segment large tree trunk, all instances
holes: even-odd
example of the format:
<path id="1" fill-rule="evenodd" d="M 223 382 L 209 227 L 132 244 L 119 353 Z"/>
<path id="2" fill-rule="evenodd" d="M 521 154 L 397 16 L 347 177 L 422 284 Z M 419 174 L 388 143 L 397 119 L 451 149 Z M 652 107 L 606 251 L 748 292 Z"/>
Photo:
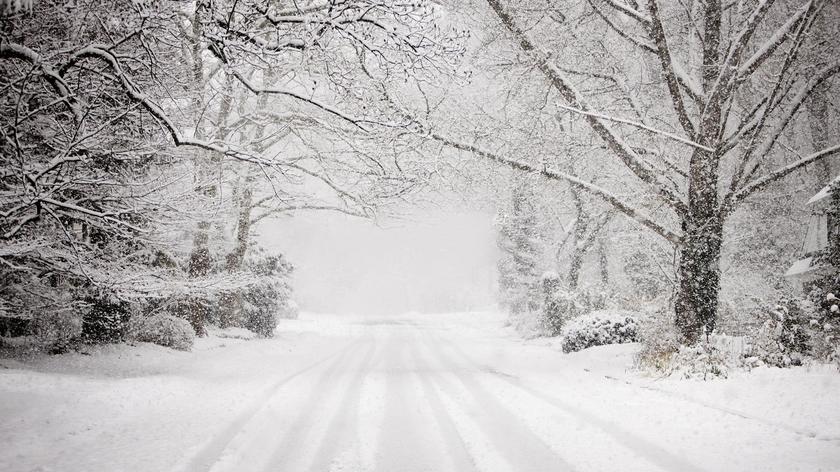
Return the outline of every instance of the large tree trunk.
<path id="1" fill-rule="evenodd" d="M 687 225 L 686 237 L 680 253 L 679 268 L 679 287 L 676 302 L 676 317 L 675 322 L 685 345 L 695 344 L 703 333 L 711 333 L 715 327 L 719 302 L 720 280 L 720 263 L 722 232 L 722 223 L 716 218 L 699 218 Z"/>
<path id="2" fill-rule="evenodd" d="M 683 343 L 688 345 L 696 343 L 703 333 L 710 334 L 716 324 L 720 284 L 720 261 L 723 233 L 723 218 L 718 204 L 719 155 L 715 152 L 698 150 L 693 153 L 690 163 L 690 171 L 688 213 L 684 217 L 682 227 L 684 235 L 679 254 L 679 289 L 675 305 L 676 314 L 675 323 L 681 335 Z M 716 129 L 716 123 L 712 121 L 716 116 L 714 107 L 701 128 L 701 138 L 704 144 L 710 144 L 709 132 L 704 130 Z"/>
<path id="3" fill-rule="evenodd" d="M 684 234 L 679 257 L 679 287 L 675 307 L 675 324 L 680 333 L 682 344 L 695 344 L 703 333 L 710 334 L 714 328 L 717 318 L 720 287 L 720 261 L 723 231 L 723 223 L 718 204 L 718 192 L 720 153 L 697 149 L 692 154 L 689 164 L 688 210 L 683 217 L 682 229 Z M 720 0 L 709 0 L 704 3 L 703 82 L 704 90 L 710 91 L 715 89 L 719 75 L 721 57 L 720 52 L 722 9 Z M 727 99 L 727 93 L 723 92 L 710 98 L 701 116 L 697 137 L 698 143 L 712 148 L 716 148 L 722 117 L 722 107 Z"/>

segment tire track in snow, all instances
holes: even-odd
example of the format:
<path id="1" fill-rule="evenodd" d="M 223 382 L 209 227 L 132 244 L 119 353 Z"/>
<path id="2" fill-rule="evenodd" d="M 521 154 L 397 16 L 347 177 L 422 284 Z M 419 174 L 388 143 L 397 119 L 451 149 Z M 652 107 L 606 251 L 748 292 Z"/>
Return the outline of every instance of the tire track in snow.
<path id="1" fill-rule="evenodd" d="M 538 399 L 553 406 L 565 413 L 597 427 L 608 434 L 621 444 L 637 453 L 652 463 L 666 470 L 678 470 L 682 472 L 704 472 L 704 469 L 698 467 L 675 454 L 643 438 L 630 432 L 613 422 L 601 418 L 580 408 L 574 406 L 552 395 L 527 385 L 517 376 L 497 370 L 491 367 L 478 363 L 471 358 L 456 344 L 448 340 L 439 340 L 446 344 L 449 349 L 475 368 L 492 375 L 496 378 L 525 392 Z"/>
<path id="2" fill-rule="evenodd" d="M 280 379 L 267 388 L 243 411 L 220 432 L 214 436 L 191 457 L 186 465 L 176 466 L 174 470 L 179 470 L 185 472 L 195 472 L 210 471 L 214 465 L 218 462 L 231 442 L 245 427 L 267 404 L 270 399 L 282 388 L 288 383 L 337 357 L 339 362 L 345 358 L 340 355 L 347 354 L 357 348 L 360 341 L 356 340 L 349 343 L 331 354 L 296 371 Z"/>
<path id="3" fill-rule="evenodd" d="M 412 328 L 392 338 L 383 354 L 387 357 L 386 372 L 385 411 L 383 426 L 379 434 L 379 452 L 376 470 L 382 472 L 443 472 L 449 470 L 464 472 L 475 470 L 471 459 L 464 449 L 459 434 L 453 432 L 452 426 L 441 425 L 440 417 L 441 409 L 435 410 L 428 396 L 424 395 L 421 368 L 412 352 L 417 346 L 416 334 Z"/>
<path id="4" fill-rule="evenodd" d="M 299 412 L 295 420 L 289 425 L 277 425 L 283 431 L 281 441 L 277 443 L 266 464 L 261 470 L 265 472 L 284 472 L 305 469 L 290 467 L 303 461 L 308 455 L 311 462 L 317 458 L 311 453 L 307 454 L 304 450 L 312 448 L 311 444 L 320 444 L 317 440 L 320 432 L 315 430 L 324 428 L 325 424 L 317 422 L 317 416 L 330 414 L 324 410 L 330 396 L 340 396 L 353 383 L 353 371 L 369 360 L 373 353 L 375 348 L 372 344 L 367 347 L 366 353 L 361 360 L 351 363 L 351 355 L 344 356 L 328 370 L 324 372 L 315 385 L 307 401 L 299 408 Z M 331 415 L 333 418 L 341 413 L 337 405 Z M 348 377 L 346 386 L 342 388 L 343 377 Z M 355 368 L 343 369 L 346 364 L 355 365 Z M 354 349 L 352 354 L 356 354 L 360 349 Z"/>
<path id="5" fill-rule="evenodd" d="M 313 460 L 306 470 L 312 472 L 318 472 L 336 470 L 358 470 L 361 466 L 362 460 L 358 448 L 358 439 L 355 434 L 358 428 L 358 415 L 360 407 L 361 392 L 364 379 L 372 369 L 372 361 L 377 350 L 376 340 L 374 340 L 359 367 L 355 369 L 349 369 L 348 373 L 351 377 L 351 382 L 341 396 L 341 402 L 328 421 L 326 429 L 327 433 L 320 441 L 320 446 L 314 455 Z"/>
<path id="6" fill-rule="evenodd" d="M 441 372 L 447 372 L 438 376 L 437 381 L 443 391 L 452 393 L 459 390 L 447 377 L 453 377 L 473 400 L 473 407 L 467 411 L 483 432 L 516 472 L 571 471 L 575 470 L 568 462 L 554 451 L 542 438 L 538 436 L 518 417 L 513 413 L 475 379 L 476 369 L 459 363 L 450 356 L 446 355 L 439 342 L 432 345 L 427 340 L 427 349 L 436 355 L 437 361 L 441 368 Z M 465 403 L 462 397 L 460 404 Z"/>
<path id="7" fill-rule="evenodd" d="M 421 363 L 418 344 L 416 340 L 411 347 L 411 355 L 417 379 L 420 383 L 424 397 L 433 414 L 436 425 L 442 436 L 447 448 L 448 457 L 452 466 L 452 470 L 459 472 L 477 471 L 476 461 L 471 455 L 463 437 L 459 432 L 453 420 L 448 414 L 439 394 L 435 389 L 430 378 L 431 367 L 420 368 Z"/>

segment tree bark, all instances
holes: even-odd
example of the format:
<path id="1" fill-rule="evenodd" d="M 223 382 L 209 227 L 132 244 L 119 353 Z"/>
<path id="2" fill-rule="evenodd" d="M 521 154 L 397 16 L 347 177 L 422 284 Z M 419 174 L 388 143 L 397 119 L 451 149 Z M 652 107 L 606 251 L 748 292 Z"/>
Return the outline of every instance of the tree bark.
<path id="1" fill-rule="evenodd" d="M 700 217 L 686 223 L 686 237 L 680 251 L 679 268 L 679 284 L 675 308 L 676 314 L 675 323 L 680 333 L 682 343 L 688 345 L 695 344 L 703 333 L 710 334 L 715 327 L 719 302 L 720 280 L 720 270 L 719 265 L 721 252 L 722 230 L 722 222 L 715 218 L 706 218 Z"/>
<path id="2" fill-rule="evenodd" d="M 718 190 L 720 153 L 694 149 L 689 164 L 688 212 L 682 223 L 684 236 L 679 256 L 679 287 L 675 307 L 675 322 L 684 344 L 690 345 L 696 343 L 702 334 L 710 334 L 715 326 L 719 301 L 720 279 L 719 267 L 723 232 L 723 219 L 718 207 Z M 719 83 L 721 56 L 720 52 L 722 9 L 720 0 L 707 0 L 705 4 L 702 78 L 704 90 L 709 94 L 718 87 L 726 87 Z M 721 125 L 723 103 L 728 97 L 728 93 L 722 91 L 711 94 L 701 116 L 696 142 L 713 149 L 717 147 L 717 138 Z"/>

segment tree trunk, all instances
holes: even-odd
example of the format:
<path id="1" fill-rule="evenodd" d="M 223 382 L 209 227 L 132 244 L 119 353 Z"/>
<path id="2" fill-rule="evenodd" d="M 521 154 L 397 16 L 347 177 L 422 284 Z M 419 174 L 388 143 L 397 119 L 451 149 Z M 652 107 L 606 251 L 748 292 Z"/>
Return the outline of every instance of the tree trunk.
<path id="1" fill-rule="evenodd" d="M 720 283 L 720 273 L 719 264 L 721 249 L 722 226 L 719 221 L 707 220 L 703 230 L 688 233 L 680 253 L 679 270 L 679 285 L 676 303 L 676 325 L 682 338 L 682 343 L 688 345 L 695 344 L 703 333 L 709 334 L 713 331 L 716 322 L 719 299 Z"/>
<path id="2" fill-rule="evenodd" d="M 600 278 L 602 283 L 605 288 L 609 286 L 609 269 L 607 247 L 606 242 L 602 238 L 598 243 L 598 252 L 599 272 Z"/>
<path id="3" fill-rule="evenodd" d="M 226 270 L 232 273 L 242 270 L 244 258 L 248 248 L 250 239 L 251 217 L 253 194 L 252 186 L 253 180 L 249 174 L 245 179 L 239 204 L 239 211 L 237 219 L 237 230 L 234 248 L 226 257 Z M 225 293 L 223 297 L 219 320 L 220 327 L 224 328 L 237 325 L 242 311 L 242 290 Z"/>
<path id="4" fill-rule="evenodd" d="M 718 207 L 718 173 L 719 157 L 717 153 L 698 150 L 693 153 L 690 163 L 690 172 L 688 214 L 684 217 L 682 227 L 684 235 L 679 254 L 679 285 L 675 307 L 676 314 L 675 323 L 682 337 L 681 342 L 687 345 L 695 344 L 703 333 L 710 334 L 715 327 L 720 289 L 720 261 L 723 232 L 723 218 Z"/>
<path id="5" fill-rule="evenodd" d="M 586 232 L 589 226 L 590 220 L 589 214 L 585 212 L 581 198 L 576 190 L 572 190 L 572 195 L 577 215 L 573 233 L 572 250 L 567 277 L 567 284 L 570 291 L 574 291 L 578 288 L 580 275 L 587 248 L 585 242 Z"/>
<path id="6" fill-rule="evenodd" d="M 199 222 L 197 230 L 193 242 L 193 248 L 190 256 L 188 268 L 188 274 L 190 278 L 196 278 L 203 277 L 209 274 L 212 260 L 208 246 L 210 222 Z M 187 301 L 187 317 L 195 331 L 197 336 L 202 336 L 206 335 L 205 323 L 208 313 L 207 307 L 199 300 L 191 299 Z"/>
<path id="7" fill-rule="evenodd" d="M 226 257 L 226 269 L 232 273 L 241 269 L 249 243 L 249 239 L 251 223 L 251 217 L 253 193 L 251 186 L 253 183 L 251 177 L 246 177 L 244 186 L 239 204 L 239 209 L 236 240 L 234 248 Z"/>
<path id="8" fill-rule="evenodd" d="M 702 334 L 710 334 L 716 324 L 720 286 L 720 260 L 723 231 L 723 218 L 718 207 L 718 190 L 720 153 L 697 149 L 692 153 L 689 166 L 688 210 L 682 219 L 683 238 L 679 258 L 679 287 L 675 307 L 675 324 L 680 333 L 682 343 L 688 345 L 696 344 Z M 720 0 L 707 0 L 704 4 L 703 81 L 704 91 L 715 90 L 720 70 L 720 55 L 722 8 Z M 698 143 L 716 149 L 722 117 L 722 107 L 728 97 L 725 92 L 710 98 L 701 116 L 697 138 Z"/>

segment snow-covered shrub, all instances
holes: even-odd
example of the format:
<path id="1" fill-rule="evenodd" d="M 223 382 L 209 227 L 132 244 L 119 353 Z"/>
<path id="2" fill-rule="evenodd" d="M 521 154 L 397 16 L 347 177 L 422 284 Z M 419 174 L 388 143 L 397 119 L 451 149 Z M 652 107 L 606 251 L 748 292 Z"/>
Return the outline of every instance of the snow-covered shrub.
<path id="1" fill-rule="evenodd" d="M 562 330 L 563 334 L 562 348 L 565 353 L 578 351 L 590 347 L 611 344 L 620 344 L 638 341 L 638 314 L 630 312 L 597 311 L 571 320 Z"/>
<path id="2" fill-rule="evenodd" d="M 129 304 L 125 302 L 113 301 L 109 300 L 105 297 L 92 297 L 87 300 L 89 307 L 85 312 L 82 319 L 82 339 L 88 343 L 112 343 L 124 340 L 128 327 L 130 316 Z"/>
<path id="3" fill-rule="evenodd" d="M 835 295 L 840 287 L 835 281 L 830 292 L 819 288 L 813 290 L 809 295 L 809 299 L 815 308 L 809 326 L 811 333 L 811 345 L 812 355 L 817 359 L 830 362 L 836 359 L 836 354 L 840 348 L 840 300 Z"/>
<path id="4" fill-rule="evenodd" d="M 272 337 L 278 322 L 278 316 L 284 308 L 289 297 L 289 290 L 286 280 L 293 267 L 280 255 L 263 255 L 248 262 L 248 268 L 259 278 L 259 282 L 253 284 L 247 287 L 242 295 L 243 303 L 243 317 L 244 327 L 263 337 Z"/>
<path id="5" fill-rule="evenodd" d="M 784 300 L 769 312 L 769 318 L 763 324 L 751 340 L 752 347 L 750 355 L 765 364 L 780 367 L 795 365 L 801 365 L 810 352 L 810 328 L 815 315 L 813 304 L 806 300 Z"/>
<path id="6" fill-rule="evenodd" d="M 159 313 L 149 316 L 138 316 L 131 319 L 129 331 L 129 336 L 137 341 L 154 343 L 163 346 L 186 351 L 191 350 L 196 334 L 191 324 L 186 320 L 164 313 Z"/>
<path id="7" fill-rule="evenodd" d="M 76 311 L 46 311 L 35 315 L 30 326 L 33 333 L 40 344 L 51 353 L 61 353 L 66 352 L 72 348 L 80 339 L 82 332 L 82 318 Z"/>
<path id="8" fill-rule="evenodd" d="M 674 322 L 674 312 L 670 310 L 656 312 L 650 316 L 645 317 L 639 328 L 639 336 L 641 343 L 641 348 L 635 359 L 636 367 L 643 371 L 659 374 L 666 373 L 670 367 L 673 357 L 678 351 L 680 347 L 679 334 Z"/>
<path id="9" fill-rule="evenodd" d="M 278 312 L 280 308 L 275 298 L 275 294 L 267 285 L 259 284 L 249 289 L 244 295 L 245 304 L 243 310 L 245 316 L 244 323 L 244 327 L 262 337 L 271 338 L 278 323 Z"/>
<path id="10" fill-rule="evenodd" d="M 677 375 L 683 378 L 709 380 L 713 378 L 727 378 L 732 367 L 731 356 L 714 341 L 714 336 L 709 337 L 691 346 L 682 345 L 676 353 L 672 356 L 668 365 L 664 372 L 668 375 Z"/>
<path id="11" fill-rule="evenodd" d="M 725 378 L 734 370 L 748 367 L 745 362 L 750 351 L 750 346 L 744 337 L 713 334 L 704 337 L 698 343 L 688 346 L 679 344 L 676 329 L 670 329 L 662 323 L 672 317 L 658 316 L 643 328 L 642 348 L 636 358 L 636 368 L 647 374 L 661 376 L 676 376 L 687 379 L 695 379 L 710 380 L 714 378 Z M 658 339 L 655 333 L 659 333 L 662 337 Z"/>
<path id="12" fill-rule="evenodd" d="M 565 290 L 561 287 L 561 278 L 553 272 L 548 272 L 542 277 L 543 306 L 540 318 L 540 322 L 543 333 L 549 336 L 555 336 L 560 335 L 566 322 L 584 314 L 604 309 L 607 297 L 604 292 L 587 289 Z"/>

